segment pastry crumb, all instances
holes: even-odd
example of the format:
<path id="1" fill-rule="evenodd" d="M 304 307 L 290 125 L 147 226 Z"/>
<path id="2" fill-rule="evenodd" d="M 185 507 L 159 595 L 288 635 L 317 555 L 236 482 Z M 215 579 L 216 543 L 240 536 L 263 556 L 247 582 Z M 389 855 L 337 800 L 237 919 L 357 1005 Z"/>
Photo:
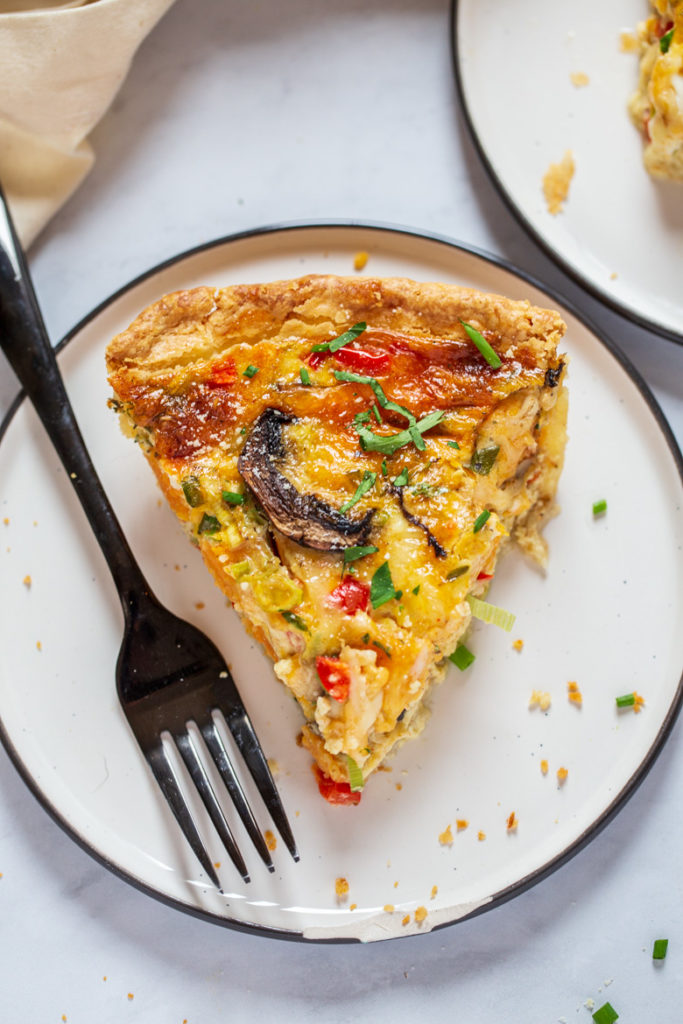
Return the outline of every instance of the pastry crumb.
<path id="1" fill-rule="evenodd" d="M 10 524 L 10 520 L 9 517 L 4 517 L 3 521 L 4 525 L 8 526 Z"/>
<path id="2" fill-rule="evenodd" d="M 612 272 L 610 275 L 610 280 L 616 280 L 618 277 L 618 273 L 616 272 Z"/>
<path id="3" fill-rule="evenodd" d="M 436 896 L 438 892 L 438 886 L 434 884 L 431 890 L 430 897 L 433 900 Z"/>
<path id="4" fill-rule="evenodd" d="M 514 811 L 510 813 L 507 819 L 506 826 L 508 832 L 516 831 L 518 824 L 518 820 L 515 812 Z"/>
<path id="5" fill-rule="evenodd" d="M 547 775 L 549 768 L 547 759 L 542 759 L 540 763 L 540 769 L 542 774 Z"/>
<path id="6" fill-rule="evenodd" d="M 350 911 L 355 911 L 353 910 L 357 909 L 357 903 L 352 903 L 349 908 Z"/>
<path id="7" fill-rule="evenodd" d="M 590 81 L 589 75 L 584 72 L 578 71 L 570 73 L 570 80 L 573 85 L 578 88 L 584 87 L 588 85 Z"/>
<path id="8" fill-rule="evenodd" d="M 568 700 L 578 706 L 581 706 L 583 702 L 583 697 L 578 685 L 574 680 L 567 683 L 568 693 Z"/>
<path id="9" fill-rule="evenodd" d="M 279 765 L 276 759 L 268 758 L 267 763 L 271 773 L 275 778 L 279 773 Z"/>
<path id="10" fill-rule="evenodd" d="M 633 32 L 627 31 L 622 31 L 620 34 L 620 50 L 624 53 L 631 53 L 638 52 L 640 46 L 638 38 Z"/>
<path id="11" fill-rule="evenodd" d="M 341 902 L 345 900 L 348 895 L 349 889 L 349 884 L 346 878 L 342 877 L 338 877 L 335 882 L 335 891 L 338 901 Z"/>
<path id="12" fill-rule="evenodd" d="M 355 270 L 358 271 L 364 269 L 367 264 L 369 258 L 369 254 L 364 251 L 360 251 L 355 254 L 353 264 Z"/>
<path id="13" fill-rule="evenodd" d="M 478 841 L 484 841 L 486 838 L 486 833 L 480 830 L 479 832 L 478 830 L 477 837 Z"/>
<path id="14" fill-rule="evenodd" d="M 128 1000 L 131 1001 L 134 999 L 134 994 L 129 992 L 127 995 Z"/>
<path id="15" fill-rule="evenodd" d="M 205 603 L 201 601 L 199 601 L 195 603 L 195 607 L 197 610 L 201 610 L 205 608 Z"/>
<path id="16" fill-rule="evenodd" d="M 448 845 L 452 845 L 453 841 L 453 835 L 450 823 L 443 832 L 439 835 L 438 840 L 440 845 L 444 846 Z"/>
<path id="17" fill-rule="evenodd" d="M 220 869 L 221 865 L 221 862 L 214 862 L 214 868 L 219 869 Z"/>
<path id="18" fill-rule="evenodd" d="M 568 770 L 564 767 L 560 767 L 557 771 L 556 775 L 557 775 L 558 783 L 561 787 L 564 784 L 568 776 Z"/>
<path id="19" fill-rule="evenodd" d="M 470 822 L 466 819 L 456 819 L 456 827 L 458 832 L 466 830 Z"/>
<path id="20" fill-rule="evenodd" d="M 546 691 L 532 690 L 528 705 L 530 709 L 537 707 L 542 711 L 548 710 L 551 705 L 551 697 L 550 693 Z"/>
<path id="21" fill-rule="evenodd" d="M 385 904 L 383 908 L 384 911 L 388 913 L 393 913 L 396 907 L 392 904 Z"/>
<path id="22" fill-rule="evenodd" d="M 42 651 L 42 644 L 40 640 L 36 641 L 36 648 L 38 651 Z"/>
<path id="23" fill-rule="evenodd" d="M 32 583 L 32 579 L 30 575 L 28 573 L 23 579 L 23 584 L 28 588 L 30 588 Z"/>
<path id="24" fill-rule="evenodd" d="M 401 791 L 403 787 L 402 788 L 402 783 L 399 782 L 395 784 L 395 788 L 397 791 Z"/>
<path id="25" fill-rule="evenodd" d="M 568 149 L 561 161 L 556 164 L 551 164 L 543 178 L 543 191 L 549 213 L 554 216 L 562 211 L 563 204 L 568 198 L 570 184 L 575 172 L 575 164 L 572 152 Z"/>
<path id="26" fill-rule="evenodd" d="M 403 925 L 401 926 L 406 926 L 410 921 L 410 915 L 405 915 L 402 920 L 401 924 Z"/>
<path id="27" fill-rule="evenodd" d="M 512 644 L 513 649 L 519 652 L 521 652 L 524 646 L 524 642 L 522 638 L 517 638 Z"/>
<path id="28" fill-rule="evenodd" d="M 277 838 L 271 830 L 266 830 L 264 834 L 264 839 L 266 843 L 268 850 L 272 852 L 276 849 L 277 845 Z"/>
<path id="29" fill-rule="evenodd" d="M 428 914 L 427 909 L 423 906 L 419 906 L 416 910 L 414 915 L 415 923 L 420 924 L 427 918 Z"/>

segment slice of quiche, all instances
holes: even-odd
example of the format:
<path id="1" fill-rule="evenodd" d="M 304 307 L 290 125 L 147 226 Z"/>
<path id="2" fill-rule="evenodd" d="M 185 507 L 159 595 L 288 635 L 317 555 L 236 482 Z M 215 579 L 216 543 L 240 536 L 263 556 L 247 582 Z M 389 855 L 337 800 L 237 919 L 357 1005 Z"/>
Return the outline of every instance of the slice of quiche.
<path id="1" fill-rule="evenodd" d="M 169 295 L 152 305 L 108 345 L 108 373 L 123 424 L 144 451 L 169 502 L 245 624 L 273 658 L 276 674 L 298 700 L 305 718 L 300 741 L 312 753 L 321 793 L 333 803 L 357 803 L 364 781 L 399 742 L 420 732 L 427 716 L 425 698 L 463 636 L 489 584 L 501 548 L 510 536 L 538 563 L 546 559 L 539 528 L 551 514 L 567 436 L 564 361 L 556 348 L 565 328 L 558 313 L 460 287 L 408 280 L 309 276 L 297 280 L 220 288 L 202 287 Z"/>
<path id="2" fill-rule="evenodd" d="M 639 86 L 629 102 L 629 112 L 634 123 L 643 133 L 645 139 L 644 164 L 649 173 L 655 177 L 683 183 L 683 0 L 650 0 L 655 13 L 639 24 L 637 30 L 640 58 Z"/>

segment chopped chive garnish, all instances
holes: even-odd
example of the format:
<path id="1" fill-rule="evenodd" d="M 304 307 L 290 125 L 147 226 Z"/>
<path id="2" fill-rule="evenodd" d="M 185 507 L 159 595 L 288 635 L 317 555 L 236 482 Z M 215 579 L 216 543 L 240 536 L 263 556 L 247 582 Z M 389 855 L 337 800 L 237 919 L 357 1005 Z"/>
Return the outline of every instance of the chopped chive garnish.
<path id="1" fill-rule="evenodd" d="M 354 417 L 354 426 L 358 429 L 359 425 L 366 423 L 369 421 L 371 413 L 368 411 L 357 413 Z"/>
<path id="2" fill-rule="evenodd" d="M 476 533 L 480 531 L 489 518 L 491 514 L 489 510 L 483 510 L 476 519 L 473 526 L 473 533 Z"/>
<path id="3" fill-rule="evenodd" d="M 238 505 L 244 503 L 245 495 L 237 492 L 232 492 L 227 490 L 222 492 L 222 500 L 226 503 L 232 505 Z"/>
<path id="4" fill-rule="evenodd" d="M 483 336 L 480 332 L 467 323 L 461 320 L 460 322 L 465 329 L 468 336 L 478 349 L 489 365 L 494 369 L 499 368 L 502 364 L 501 360 L 490 344 Z"/>
<path id="5" fill-rule="evenodd" d="M 657 960 L 662 960 L 666 958 L 668 947 L 668 939 L 659 939 L 654 942 L 652 955 L 652 959 Z"/>
<path id="6" fill-rule="evenodd" d="M 312 351 L 317 352 L 328 351 L 333 353 L 351 342 L 367 329 L 367 325 L 364 321 L 355 324 L 348 330 L 329 342 L 318 344 L 313 346 Z"/>
<path id="7" fill-rule="evenodd" d="M 448 441 L 447 444 L 451 448 L 459 450 L 460 446 L 458 442 L 456 441 Z"/>
<path id="8" fill-rule="evenodd" d="M 470 468 L 479 475 L 488 475 L 495 462 L 500 450 L 499 444 L 475 450 L 470 462 Z"/>
<path id="9" fill-rule="evenodd" d="M 376 404 L 373 403 L 371 410 L 378 424 L 381 424 L 382 420 L 378 409 L 377 408 Z"/>
<path id="10" fill-rule="evenodd" d="M 636 698 L 635 693 L 629 693 L 615 698 L 617 707 L 622 708 L 627 707 L 634 706 Z"/>
<path id="11" fill-rule="evenodd" d="M 388 469 L 386 461 L 386 459 L 382 459 L 381 468 L 382 474 L 385 478 L 388 474 Z"/>
<path id="12" fill-rule="evenodd" d="M 349 779 L 350 788 L 352 792 L 356 792 L 362 790 L 364 786 L 364 781 L 362 772 L 356 761 L 348 755 L 345 755 L 347 763 L 347 767 Z"/>
<path id="13" fill-rule="evenodd" d="M 662 54 L 666 54 L 668 51 L 672 42 L 674 29 L 672 28 L 667 32 L 660 38 L 659 45 L 660 50 Z"/>
<path id="14" fill-rule="evenodd" d="M 475 655 L 463 644 L 459 643 L 453 653 L 449 656 L 449 660 L 459 669 L 463 671 L 471 665 L 475 659 Z"/>
<path id="15" fill-rule="evenodd" d="M 403 487 L 407 485 L 409 481 L 409 475 L 407 469 L 403 469 L 399 475 L 394 479 L 393 484 L 396 487 Z"/>
<path id="16" fill-rule="evenodd" d="M 198 526 L 197 532 L 200 534 L 212 534 L 221 530 L 221 523 L 216 517 L 205 513 L 202 518 Z"/>
<path id="17" fill-rule="evenodd" d="M 447 574 L 446 579 L 448 581 L 452 581 L 460 577 L 467 572 L 470 568 L 470 564 L 465 564 L 455 568 Z"/>
<path id="18" fill-rule="evenodd" d="M 415 588 L 413 588 L 412 592 L 416 597 L 419 593 L 420 589 L 420 585 L 418 584 Z"/>
<path id="19" fill-rule="evenodd" d="M 309 632 L 307 625 L 301 617 L 290 611 L 281 610 L 280 614 L 288 623 L 292 625 L 300 631 Z"/>
<path id="20" fill-rule="evenodd" d="M 437 411 L 429 414 L 409 428 L 393 435 L 380 435 L 374 433 L 366 427 L 357 427 L 363 449 L 367 451 L 377 451 L 387 455 L 392 455 L 400 448 L 408 444 L 417 437 L 419 442 L 416 446 L 422 451 L 426 447 L 421 435 L 441 421 L 444 415 L 443 411 Z"/>
<path id="21" fill-rule="evenodd" d="M 603 499 L 593 503 L 592 508 L 593 516 L 597 516 L 601 515 L 605 513 L 607 509 L 607 501 Z"/>
<path id="22" fill-rule="evenodd" d="M 466 599 L 470 607 L 473 617 L 490 624 L 498 626 L 508 632 L 510 632 L 517 616 L 501 608 L 472 596 L 468 595 Z"/>
<path id="23" fill-rule="evenodd" d="M 374 609 L 375 609 L 398 596 L 394 586 L 389 565 L 387 561 L 383 561 L 379 568 L 376 570 L 371 580 L 370 600 Z"/>
<path id="24" fill-rule="evenodd" d="M 343 560 L 345 564 L 353 562 L 367 555 L 375 553 L 380 549 L 373 545 L 368 545 L 366 546 L 355 546 L 349 547 L 344 550 Z"/>
<path id="25" fill-rule="evenodd" d="M 366 470 L 360 483 L 351 499 L 350 499 L 341 506 L 340 513 L 344 514 L 360 500 L 374 485 L 377 477 L 377 473 Z"/>
<path id="26" fill-rule="evenodd" d="M 372 644 L 384 652 L 387 657 L 391 658 L 391 650 L 385 646 L 381 643 L 373 639 Z"/>
<path id="27" fill-rule="evenodd" d="M 367 645 L 370 641 L 370 637 L 369 633 L 365 633 L 367 634 L 364 634 L 362 638 L 361 638 L 363 643 Z"/>
<path id="28" fill-rule="evenodd" d="M 181 481 L 181 486 L 187 503 L 193 508 L 199 506 L 203 501 L 203 496 L 198 478 L 192 474 Z"/>
<path id="29" fill-rule="evenodd" d="M 300 379 L 303 385 L 310 386 L 311 382 L 309 371 L 306 367 L 302 366 L 299 370 Z"/>
<path id="30" fill-rule="evenodd" d="M 379 381 L 375 378 L 371 376 L 358 374 L 348 371 L 338 371 L 334 370 L 334 377 L 341 382 L 347 382 L 363 384 L 367 384 L 371 388 L 377 399 L 377 401 L 382 408 L 397 412 L 406 418 L 412 423 L 415 423 L 415 417 L 404 407 L 395 403 L 387 398 Z"/>
<path id="31" fill-rule="evenodd" d="M 243 372 L 243 375 L 249 378 L 253 378 L 258 372 L 259 368 L 254 366 L 250 364 Z"/>
<path id="32" fill-rule="evenodd" d="M 614 1024 L 614 1022 L 618 1020 L 619 1015 L 614 1009 L 608 1001 L 591 1015 L 595 1024 Z"/>

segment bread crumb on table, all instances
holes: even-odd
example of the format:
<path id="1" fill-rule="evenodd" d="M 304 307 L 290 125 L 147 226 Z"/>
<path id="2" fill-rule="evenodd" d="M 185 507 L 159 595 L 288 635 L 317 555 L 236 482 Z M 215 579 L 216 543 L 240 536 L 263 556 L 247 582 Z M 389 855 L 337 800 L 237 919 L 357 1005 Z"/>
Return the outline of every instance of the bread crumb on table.
<path id="1" fill-rule="evenodd" d="M 410 915 L 405 915 L 402 920 L 402 926 L 406 926 L 410 921 Z"/>
<path id="2" fill-rule="evenodd" d="M 575 172 L 575 164 L 572 152 L 568 149 L 559 163 L 550 165 L 543 178 L 543 191 L 549 213 L 554 216 L 562 211 L 563 204 L 568 198 L 570 184 Z"/>
<path id="3" fill-rule="evenodd" d="M 268 850 L 272 852 L 276 849 L 277 845 L 277 838 L 271 830 L 266 830 L 264 834 L 264 839 Z"/>
<path id="4" fill-rule="evenodd" d="M 438 887 L 437 885 L 433 885 L 432 890 L 431 888 L 430 898 L 433 899 L 435 898 L 438 892 Z"/>
<path id="5" fill-rule="evenodd" d="M 547 775 L 549 768 L 547 759 L 542 759 L 540 763 L 540 769 L 542 774 Z"/>
<path id="6" fill-rule="evenodd" d="M 335 882 L 335 891 L 338 901 L 341 902 L 345 900 L 349 891 L 349 884 L 346 878 L 342 877 L 338 877 Z"/>
<path id="7" fill-rule="evenodd" d="M 458 832 L 462 831 L 468 828 L 470 822 L 466 819 L 456 819 L 456 827 Z"/>
<path id="8" fill-rule="evenodd" d="M 523 639 L 519 638 L 512 642 L 513 649 L 519 652 L 523 650 L 524 643 Z"/>
<path id="9" fill-rule="evenodd" d="M 583 697 L 578 685 L 574 680 L 567 683 L 568 695 L 568 700 L 578 706 L 581 706 L 583 702 Z"/>
<path id="10" fill-rule="evenodd" d="M 486 838 L 486 833 L 482 831 L 478 831 L 477 835 L 477 839 L 480 841 L 484 841 Z"/>
<path id="11" fill-rule="evenodd" d="M 624 53 L 631 53 L 638 52 L 640 45 L 638 38 L 633 32 L 627 31 L 622 31 L 620 34 L 620 50 Z"/>
<path id="12" fill-rule="evenodd" d="M 28 574 L 27 574 L 22 581 L 24 585 L 28 588 L 30 588 L 32 583 L 32 579 L 30 575 Z"/>
<path id="13" fill-rule="evenodd" d="M 392 904 L 385 904 L 383 908 L 384 911 L 388 913 L 393 913 L 395 906 Z"/>
<path id="14" fill-rule="evenodd" d="M 560 786 L 564 784 L 568 776 L 568 770 L 564 767 L 560 767 L 557 771 L 556 775 L 557 775 L 558 782 Z"/>
<path id="15" fill-rule="evenodd" d="M 420 924 L 427 918 L 428 914 L 427 909 L 423 906 L 419 906 L 415 912 L 414 918 L 416 923 Z"/>
<path id="16" fill-rule="evenodd" d="M 438 840 L 440 845 L 444 846 L 448 845 L 452 845 L 453 841 L 453 835 L 450 823 L 443 832 L 439 835 Z"/>
<path id="17" fill-rule="evenodd" d="M 355 270 L 359 271 L 365 268 L 367 264 L 369 258 L 369 254 L 364 251 L 360 251 L 355 254 L 353 264 Z"/>
<path id="18" fill-rule="evenodd" d="M 537 707 L 539 707 L 541 711 L 547 711 L 551 705 L 551 696 L 548 691 L 532 690 L 528 705 L 530 709 Z"/>
<path id="19" fill-rule="evenodd" d="M 573 85 L 578 88 L 584 87 L 588 85 L 590 81 L 589 75 L 584 72 L 578 71 L 570 73 L 570 80 Z"/>
<path id="20" fill-rule="evenodd" d="M 515 831 L 518 825 L 518 820 L 514 811 L 510 813 L 507 819 L 506 826 L 508 832 Z"/>

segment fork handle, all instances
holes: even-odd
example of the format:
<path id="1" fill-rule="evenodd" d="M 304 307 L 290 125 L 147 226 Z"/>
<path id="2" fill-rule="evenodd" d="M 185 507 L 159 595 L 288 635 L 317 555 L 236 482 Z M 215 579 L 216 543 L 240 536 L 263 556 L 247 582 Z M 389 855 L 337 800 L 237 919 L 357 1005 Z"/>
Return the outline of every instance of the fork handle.
<path id="1" fill-rule="evenodd" d="M 80 501 L 113 576 L 127 618 L 134 613 L 144 595 L 155 600 L 130 548 L 89 456 L 65 389 L 54 351 L 50 343 L 26 263 L 3 192 L 0 187 L 0 346 L 44 425 Z"/>

